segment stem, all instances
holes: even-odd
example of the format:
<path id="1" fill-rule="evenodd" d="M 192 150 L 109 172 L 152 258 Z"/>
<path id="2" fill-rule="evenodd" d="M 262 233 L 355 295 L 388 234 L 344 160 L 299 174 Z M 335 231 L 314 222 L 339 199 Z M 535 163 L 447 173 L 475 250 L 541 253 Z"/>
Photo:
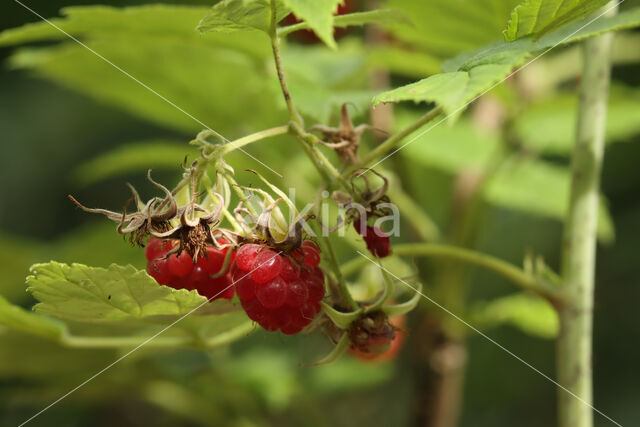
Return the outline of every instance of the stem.
<path id="1" fill-rule="evenodd" d="M 339 292 L 341 297 L 348 306 L 352 311 L 358 310 L 359 306 L 355 301 L 346 285 L 344 278 L 329 238 L 322 233 L 322 238 L 328 257 L 329 262 L 336 277 Z"/>
<path id="2" fill-rule="evenodd" d="M 583 71 L 580 89 L 576 140 L 572 156 L 572 177 L 569 206 L 564 228 L 562 262 L 562 276 L 569 303 L 559 308 L 559 313 L 561 329 L 557 344 L 557 375 L 559 383 L 579 397 L 582 401 L 562 390 L 558 392 L 558 419 L 560 427 L 589 427 L 593 426 L 592 397 L 592 333 L 596 238 L 600 176 L 604 147 L 604 139 L 610 72 L 610 51 L 612 32 L 585 41 L 583 45 Z M 607 14 L 612 15 L 616 13 L 616 8 L 612 8 Z"/>
<path id="3" fill-rule="evenodd" d="M 542 297 L 554 303 L 560 302 L 564 297 L 560 292 L 541 282 L 521 269 L 509 263 L 494 257 L 471 250 L 443 244 L 417 243 L 395 245 L 393 249 L 393 255 L 404 256 L 439 257 L 457 260 L 481 267 L 492 271 L 506 278 L 519 287 Z M 368 261 L 365 257 L 360 257 L 352 260 L 342 266 L 342 273 L 346 276 L 358 272 Z"/>
<path id="4" fill-rule="evenodd" d="M 288 133 L 289 131 L 289 126 L 286 125 L 260 131 L 232 141 L 227 144 L 223 146 L 222 152 L 221 154 L 223 155 L 240 148 L 257 141 L 271 137 Z"/>
<path id="5" fill-rule="evenodd" d="M 296 109 L 292 101 L 286 80 L 280 53 L 280 40 L 277 33 L 277 13 L 276 0 L 271 0 L 271 23 L 270 32 L 271 44 L 278 77 L 284 98 L 292 120 L 302 126 L 304 122 L 302 118 Z"/>
<path id="6" fill-rule="evenodd" d="M 435 107 L 423 116 L 405 128 L 390 137 L 361 159 L 361 160 L 358 164 L 347 169 L 342 175 L 343 177 L 347 177 L 351 175 L 353 171 L 361 168 L 365 168 L 378 159 L 382 157 L 390 151 L 401 141 L 406 137 L 414 132 L 418 129 L 434 119 L 442 113 L 441 107 Z"/>

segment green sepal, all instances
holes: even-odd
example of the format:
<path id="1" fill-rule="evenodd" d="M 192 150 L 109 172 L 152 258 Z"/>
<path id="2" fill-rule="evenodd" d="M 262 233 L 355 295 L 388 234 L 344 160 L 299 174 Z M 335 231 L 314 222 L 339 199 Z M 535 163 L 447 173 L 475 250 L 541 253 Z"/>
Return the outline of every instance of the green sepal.
<path id="1" fill-rule="evenodd" d="M 422 290 L 422 284 L 418 284 L 418 288 L 414 288 L 415 292 L 414 296 L 409 300 L 403 303 L 392 305 L 388 305 L 382 306 L 381 310 L 389 317 L 394 317 L 402 315 L 407 313 L 414 309 L 417 305 L 420 299 Z"/>
<path id="2" fill-rule="evenodd" d="M 304 366 L 310 367 L 317 366 L 330 363 L 336 360 L 344 354 L 348 348 L 350 342 L 349 335 L 346 331 L 341 336 L 336 345 L 330 353 L 323 358 L 316 362 L 309 364 Z"/>
<path id="3" fill-rule="evenodd" d="M 355 311 L 346 313 L 338 311 L 323 301 L 321 301 L 321 305 L 325 314 L 329 317 L 334 324 L 341 329 L 347 329 L 351 323 L 360 317 L 363 312 L 361 308 Z"/>

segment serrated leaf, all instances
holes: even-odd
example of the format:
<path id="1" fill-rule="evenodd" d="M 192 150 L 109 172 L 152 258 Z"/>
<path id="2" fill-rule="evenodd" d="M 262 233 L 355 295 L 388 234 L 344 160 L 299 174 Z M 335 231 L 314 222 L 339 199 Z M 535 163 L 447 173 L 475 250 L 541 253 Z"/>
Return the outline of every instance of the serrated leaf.
<path id="1" fill-rule="evenodd" d="M 204 33 L 209 31 L 224 32 L 230 32 L 252 30 L 259 30 L 264 32 L 268 32 L 270 27 L 271 9 L 270 0 L 223 0 L 213 6 L 209 12 L 202 18 L 197 26 L 197 30 Z M 289 12 L 279 4 L 277 22 L 286 16 Z"/>
<path id="2" fill-rule="evenodd" d="M 60 322 L 53 319 L 32 313 L 18 306 L 12 304 L 0 295 L 0 324 L 16 330 L 33 334 L 49 339 L 56 340 L 63 336 L 66 330 L 65 326 Z"/>
<path id="3" fill-rule="evenodd" d="M 571 22 L 585 17 L 599 8 L 605 5 L 610 0 L 571 0 L 567 2 L 566 0 L 526 0 L 514 8 L 504 33 L 505 41 L 512 41 L 526 36 L 533 35 L 539 38 L 539 36 L 545 34 Z"/>
<path id="4" fill-rule="evenodd" d="M 467 105 L 508 75 L 511 70 L 511 65 L 495 64 L 487 64 L 474 67 L 467 71 L 461 71 L 438 74 L 427 78 L 415 83 L 382 93 L 374 97 L 373 104 L 404 101 L 410 100 L 416 102 L 433 102 L 442 107 L 445 113 L 451 118 L 457 117 Z"/>
<path id="5" fill-rule="evenodd" d="M 526 38 L 507 43 L 494 43 L 474 51 L 464 53 L 443 63 L 444 73 L 431 76 L 418 82 L 382 93 L 374 98 L 374 104 L 382 102 L 395 102 L 411 100 L 415 102 L 433 102 L 442 107 L 447 114 L 454 118 L 471 102 L 506 78 L 514 68 L 524 64 L 526 60 L 537 52 L 554 47 L 559 44 L 567 44 L 608 31 L 640 25 L 640 13 L 636 8 L 607 19 L 601 18 L 604 22 L 585 20 L 575 22 L 574 34 L 561 28 L 536 41 L 530 38 Z"/>
<path id="6" fill-rule="evenodd" d="M 282 0 L 285 6 L 293 12 L 299 19 L 303 20 L 326 45 L 333 49 L 337 48 L 333 35 L 334 18 L 333 14 L 337 11 L 337 7 L 344 0 L 315 0 L 311 1 L 305 0 Z"/>
<path id="7" fill-rule="evenodd" d="M 196 291 L 179 290 L 159 285 L 146 272 L 137 270 L 131 266 L 124 267 L 113 264 L 108 269 L 85 266 L 81 264 L 66 265 L 52 261 L 48 263 L 34 265 L 31 269 L 32 274 L 27 279 L 28 290 L 39 302 L 34 308 L 38 313 L 75 321 L 98 322 L 143 319 L 161 316 L 180 316 L 191 312 L 201 307 L 207 312 L 214 311 L 214 304 L 222 310 L 228 301 L 218 301 L 207 305 L 206 298 L 198 295 Z"/>
<path id="8" fill-rule="evenodd" d="M 106 179 L 123 174 L 134 172 L 145 172 L 149 169 L 166 169 L 177 170 L 182 160 L 188 155 L 192 160 L 197 154 L 196 150 L 185 143 L 175 141 L 153 140 L 151 141 L 128 143 L 112 150 L 101 154 L 77 166 L 72 173 L 74 180 L 84 185 L 88 185 Z"/>
<path id="9" fill-rule="evenodd" d="M 473 323 L 485 328 L 493 327 L 505 324 L 509 324 L 520 329 L 525 333 L 547 339 L 552 339 L 558 335 L 559 323 L 556 312 L 547 301 L 527 294 L 513 294 L 482 304 L 477 304 L 471 311 L 471 318 Z"/>
<path id="10" fill-rule="evenodd" d="M 396 9 L 379 9 L 377 10 L 351 13 L 342 15 L 334 16 L 333 21 L 333 26 L 343 28 L 351 26 L 362 26 L 368 24 L 408 23 L 407 15 Z M 278 35 L 285 36 L 293 32 L 310 28 L 308 21 L 301 23 L 278 28 Z"/>

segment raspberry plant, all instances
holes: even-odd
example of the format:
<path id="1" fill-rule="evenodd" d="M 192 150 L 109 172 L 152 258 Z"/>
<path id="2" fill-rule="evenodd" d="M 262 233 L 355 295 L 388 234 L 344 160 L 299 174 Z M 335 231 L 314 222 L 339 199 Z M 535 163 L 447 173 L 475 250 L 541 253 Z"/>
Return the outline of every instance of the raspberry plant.
<path id="1" fill-rule="evenodd" d="M 66 18 L 3 32 L 0 44 L 7 45 L 58 38 L 61 30 L 117 53 L 122 41 L 109 40 L 121 27 L 147 37 L 157 31 L 166 34 L 167 44 L 200 77 L 219 69 L 214 88 L 232 86 L 242 98 L 229 103 L 220 92 L 206 97 L 201 117 L 213 118 L 213 129 L 175 105 L 195 94 L 182 92 L 180 82 L 193 78 L 161 69 L 158 85 L 178 95 L 164 111 L 145 106 L 150 97 L 131 102 L 124 91 L 109 92 L 69 71 L 83 46 L 43 47 L 40 55 L 19 54 L 13 61 L 139 115 L 193 133 L 191 156 L 177 183 L 159 183 L 148 170 L 147 179 L 159 194 L 145 202 L 130 184 L 131 197 L 120 211 L 85 206 L 79 197 L 69 197 L 83 211 L 105 215 L 146 259 L 146 271 L 114 264 L 107 268 L 53 262 L 33 265 L 27 288 L 37 301 L 33 313 L 0 299 L 1 323 L 69 346 L 127 348 L 152 341 L 162 347 L 216 348 L 241 339 L 258 329 L 290 335 L 323 334 L 333 346 L 327 355 L 305 363 L 316 365 L 331 363 L 347 352 L 361 358 L 379 360 L 397 355 L 403 340 L 421 327 L 406 322 L 407 313 L 418 310 L 442 342 L 465 355 L 460 324 L 453 325 L 448 310 L 486 325 L 510 321 L 525 330 L 558 339 L 559 426 L 591 426 L 590 338 L 595 238 L 606 240 L 613 235 L 605 206 L 597 201 L 609 77 L 611 32 L 640 25 L 639 8 L 619 12 L 600 0 L 500 2 L 507 9 L 514 6 L 500 41 L 466 52 L 454 51 L 442 64 L 442 72 L 431 70 L 426 60 L 412 66 L 410 59 L 425 41 L 408 29 L 424 9 L 420 2 L 390 1 L 392 8 L 358 11 L 338 0 L 222 0 L 209 9 L 158 5 L 127 8 L 83 7 L 65 9 Z M 474 155 L 449 156 L 425 134 L 446 120 L 464 141 L 471 124 L 463 112 L 473 102 L 474 115 L 492 108 L 484 94 L 528 65 L 540 52 L 577 42 L 583 43 L 585 55 L 571 172 L 534 159 L 510 142 L 531 134 L 515 110 L 528 107 L 525 83 L 511 90 L 526 100 L 520 105 L 507 97 L 500 112 L 500 142 L 458 147 Z M 521 268 L 473 249 L 485 203 L 566 219 L 561 274 L 555 273 L 539 256 L 527 255 Z M 430 144 L 416 161 L 458 171 L 452 203 L 450 230 L 444 230 L 404 189 L 410 168 L 392 167 L 392 155 L 411 146 Z M 334 30 L 366 26 L 367 38 L 390 39 L 373 47 L 373 68 L 382 65 L 402 76 L 426 78 L 392 89 L 376 83 L 364 87 L 361 69 L 349 70 L 350 48 L 360 47 L 358 36 L 336 43 Z M 480 267 L 504 277 L 523 291 L 474 308 L 466 306 L 465 265 Z M 288 146 L 246 172 L 236 167 L 247 146 L 268 147 L 276 137 L 287 141 Z M 230 141 L 217 131 L 226 120 L 240 117 L 249 124 L 273 122 L 278 125 Z M 77 323 L 132 327 L 130 335 L 80 336 L 71 332 Z M 400 111 L 395 129 L 375 111 L 392 115 L 387 106 L 374 109 L 369 120 L 362 114 L 369 105 L 399 104 L 403 101 L 428 104 Z M 431 275 L 440 279 L 429 293 L 440 297 L 448 313 L 426 314 L 431 307 L 419 303 Z M 290 169 L 308 204 L 304 208 L 285 189 L 277 170 Z M 399 214 L 412 231 L 402 244 L 385 225 Z M 526 198 L 522 187 L 541 178 L 551 191 L 543 197 Z M 285 40 L 310 30 L 316 36 L 304 40 L 327 45 L 302 48 Z M 551 321 L 530 325 L 526 310 Z M 165 164 L 177 165 L 186 149 L 182 146 Z M 153 37 L 139 42 L 150 51 L 156 47 Z M 350 261 L 345 258 L 349 245 L 358 248 Z M 437 425 L 455 425 L 454 413 Z M 305 156 L 281 161 L 296 149 Z M 197 134 L 190 119 L 207 128 Z M 144 150 L 127 154 L 145 160 Z M 316 171 L 312 179 L 306 176 L 308 164 Z M 606 13 L 594 21 L 595 13 L 605 7 Z M 426 268 L 423 261 L 438 260 Z M 162 336 L 168 326 L 175 330 Z"/>

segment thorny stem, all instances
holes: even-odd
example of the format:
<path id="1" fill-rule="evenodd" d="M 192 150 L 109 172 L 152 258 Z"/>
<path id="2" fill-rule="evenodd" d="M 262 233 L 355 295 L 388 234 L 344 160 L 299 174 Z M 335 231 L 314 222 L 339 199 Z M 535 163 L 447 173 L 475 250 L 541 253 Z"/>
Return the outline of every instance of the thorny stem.
<path id="1" fill-rule="evenodd" d="M 605 129 L 610 75 L 610 53 L 613 34 L 609 33 L 586 40 L 583 45 L 583 71 L 579 95 L 578 117 L 576 139 L 572 156 L 572 176 L 568 210 L 563 237 L 562 272 L 564 288 L 570 301 L 559 309 L 560 331 L 557 343 L 556 365 L 558 382 L 572 393 L 562 390 L 558 391 L 558 426 L 563 427 L 589 427 L 593 426 L 592 395 L 592 338 L 594 283 L 596 255 L 596 233 L 598 213 L 600 177 L 604 148 Z M 606 7 L 610 8 L 607 15 L 614 15 L 618 9 L 610 3 Z"/>
<path id="2" fill-rule="evenodd" d="M 228 182 L 234 189 L 239 198 L 243 203 L 246 208 L 251 214 L 257 218 L 258 214 L 247 198 L 245 194 L 235 180 L 235 178 L 228 171 L 223 175 Z"/>
<path id="3" fill-rule="evenodd" d="M 359 163 L 349 168 L 341 175 L 347 179 L 355 170 L 368 167 L 372 163 L 381 158 L 395 147 L 398 143 L 424 125 L 437 117 L 442 113 L 442 109 L 439 106 L 431 110 L 420 118 L 403 129 L 390 137 L 383 142 L 361 159 Z"/>
<path id="4" fill-rule="evenodd" d="M 393 254 L 399 256 L 439 257 L 458 260 L 490 270 L 508 279 L 513 283 L 523 289 L 529 291 L 546 299 L 556 305 L 562 302 L 565 297 L 562 293 L 517 267 L 509 263 L 494 257 L 471 250 L 443 244 L 416 243 L 395 245 L 393 249 Z M 341 271 L 346 276 L 356 272 L 369 261 L 363 257 L 359 257 L 350 261 L 342 266 Z"/>

